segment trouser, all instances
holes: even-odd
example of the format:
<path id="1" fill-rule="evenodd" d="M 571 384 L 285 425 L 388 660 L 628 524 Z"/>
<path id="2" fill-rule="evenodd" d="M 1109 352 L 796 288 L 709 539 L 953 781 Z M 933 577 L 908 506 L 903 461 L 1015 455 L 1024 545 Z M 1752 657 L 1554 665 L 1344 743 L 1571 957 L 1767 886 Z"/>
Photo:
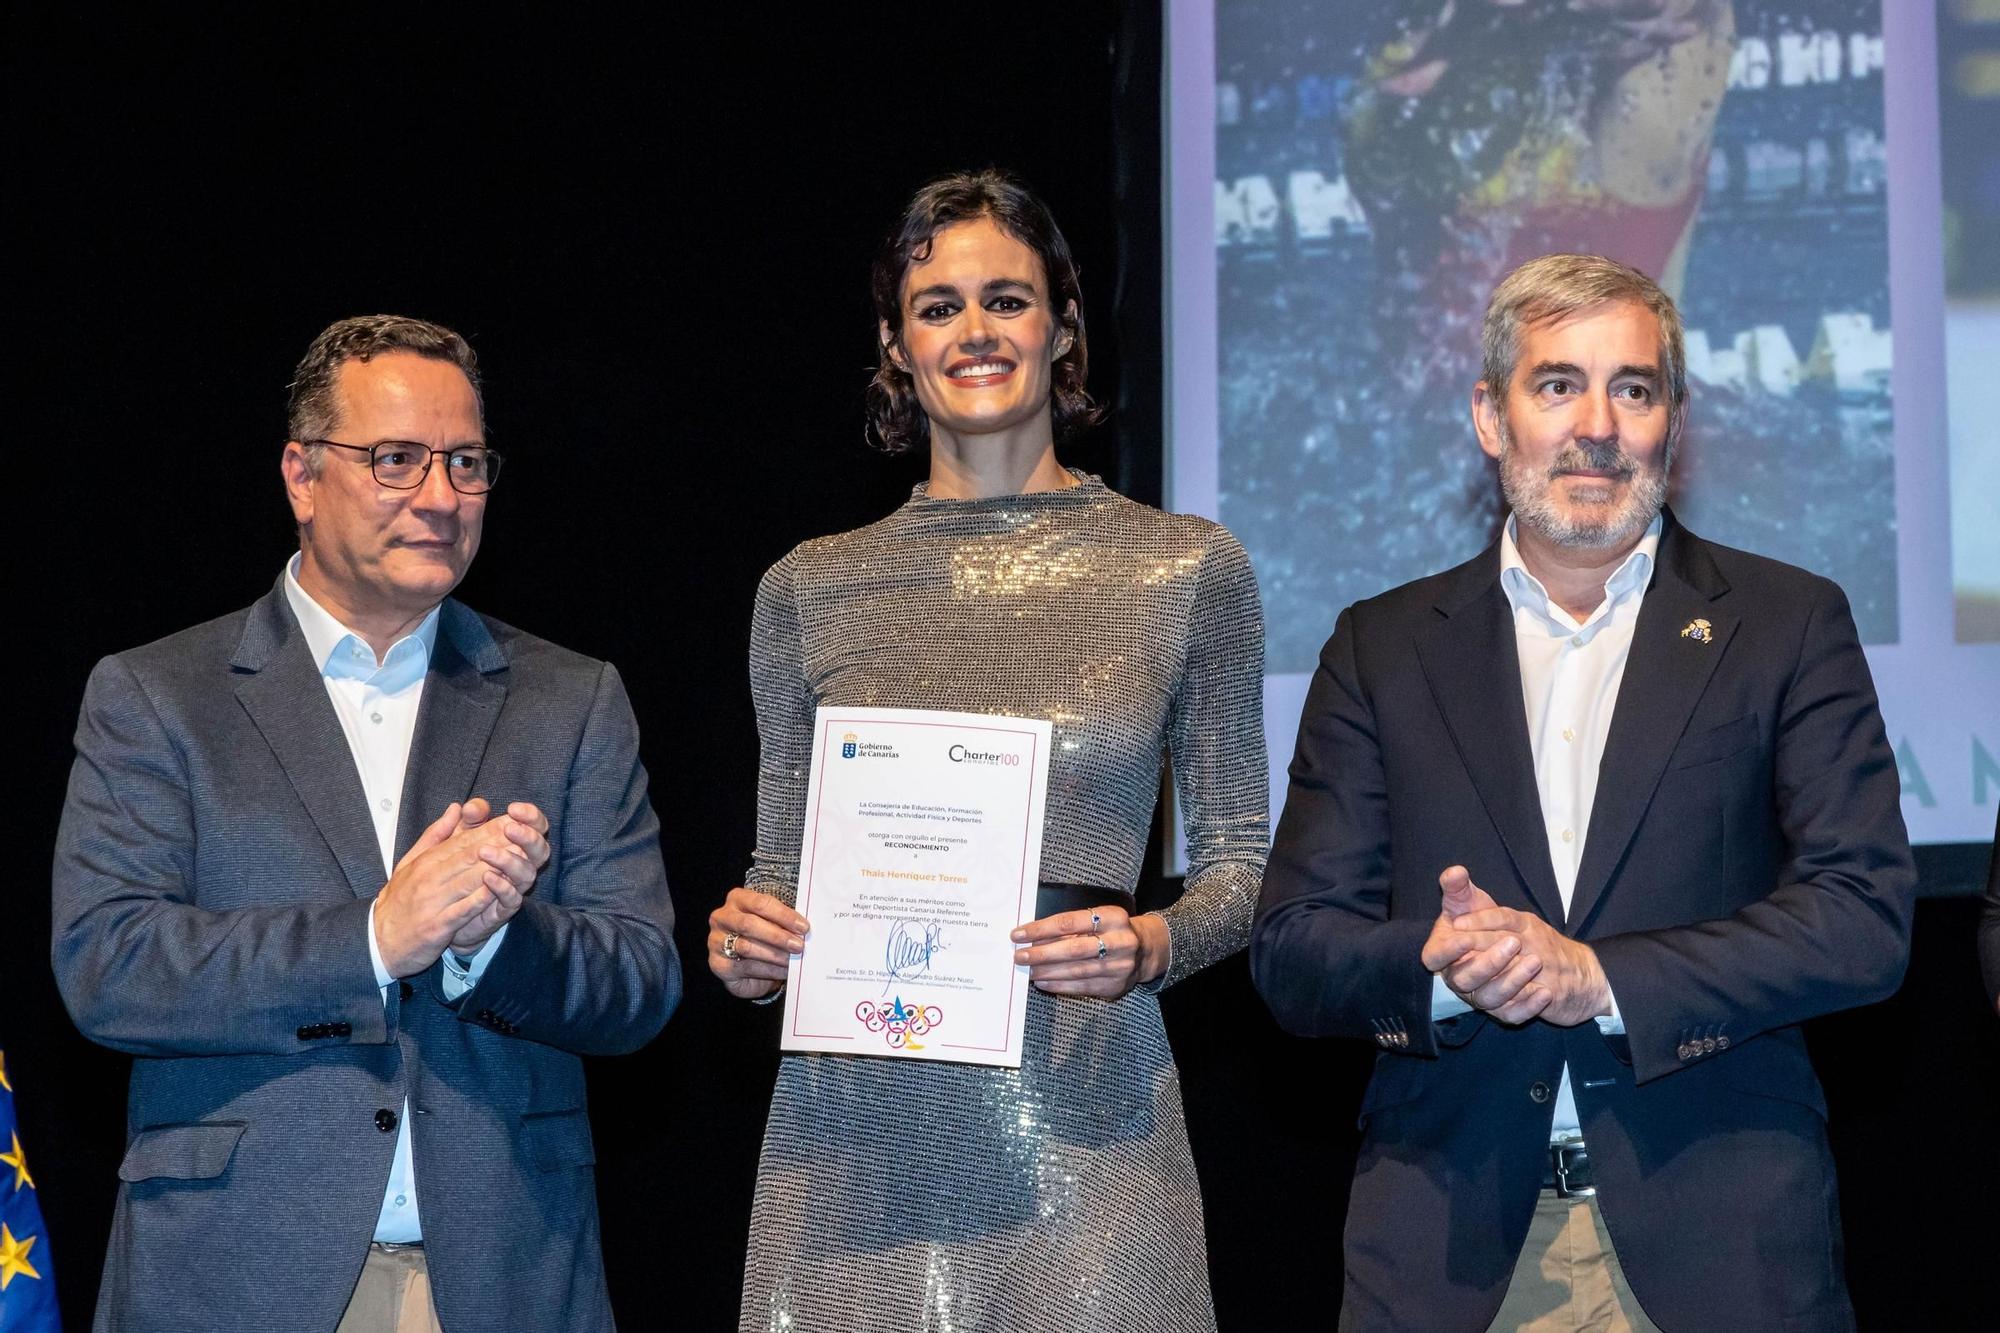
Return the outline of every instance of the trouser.
<path id="1" fill-rule="evenodd" d="M 443 1333 L 433 1307 L 425 1253 L 420 1245 L 390 1245 L 371 1243 L 362 1273 L 347 1307 L 335 1333 Z"/>
<path id="2" fill-rule="evenodd" d="M 1629 1285 L 1593 1197 L 1560 1197 L 1552 1188 L 1539 1194 L 1533 1219 L 1499 1312 L 1488 1333 L 1515 1333 L 1659 1333 L 1658 1326 L 1644 1314 Z"/>

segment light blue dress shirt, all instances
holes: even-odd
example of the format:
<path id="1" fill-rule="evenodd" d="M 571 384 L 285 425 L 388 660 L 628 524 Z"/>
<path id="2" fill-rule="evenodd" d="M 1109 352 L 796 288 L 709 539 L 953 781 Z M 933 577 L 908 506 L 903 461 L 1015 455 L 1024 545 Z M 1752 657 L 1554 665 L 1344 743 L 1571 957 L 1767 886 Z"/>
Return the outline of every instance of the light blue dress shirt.
<path id="1" fill-rule="evenodd" d="M 367 643 L 313 600 L 296 579 L 300 557 L 295 555 L 286 567 L 284 590 L 341 724 L 367 798 L 386 877 L 393 876 L 395 844 L 408 757 L 440 618 L 435 607 L 413 631 L 396 642 L 379 662 Z M 405 1097 L 396 1146 L 373 1239 L 384 1243 L 420 1242 L 422 1233 L 411 1146 L 412 1120 Z M 455 998 L 475 985 L 508 929 L 504 923 L 469 960 L 446 953 L 443 986 L 447 998 Z M 396 978 L 386 969 L 374 931 L 374 906 L 368 916 L 368 950 L 385 1005 Z M 443 812 L 423 812 L 426 823 Z"/>

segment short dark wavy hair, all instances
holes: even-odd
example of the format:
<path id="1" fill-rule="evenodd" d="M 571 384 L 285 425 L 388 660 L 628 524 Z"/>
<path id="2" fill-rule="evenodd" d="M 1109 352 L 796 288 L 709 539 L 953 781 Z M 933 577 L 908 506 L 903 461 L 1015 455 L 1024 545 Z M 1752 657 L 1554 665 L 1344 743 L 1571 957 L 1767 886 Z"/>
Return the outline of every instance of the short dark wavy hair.
<path id="1" fill-rule="evenodd" d="M 339 429 L 339 402 L 335 392 L 340 367 L 348 361 L 368 361 L 379 354 L 406 352 L 455 365 L 469 380 L 483 420 L 483 398 L 476 354 L 463 337 L 449 328 L 416 318 L 392 315 L 350 317 L 333 323 L 316 336 L 296 368 L 289 389 L 288 438 L 302 442 L 329 437 Z M 316 473 L 325 447 L 312 444 L 306 450 L 309 467 Z"/>
<path id="2" fill-rule="evenodd" d="M 1040 260 L 1059 327 L 1071 333 L 1071 347 L 1052 364 L 1053 437 L 1063 443 L 1105 415 L 1086 390 L 1088 354 L 1077 268 L 1068 245 L 1045 204 L 1021 180 L 1006 171 L 990 168 L 974 173 L 955 173 L 931 181 L 916 193 L 878 253 L 871 270 L 871 291 L 877 318 L 891 330 L 892 345 L 901 344 L 904 322 L 900 291 L 911 265 L 928 258 L 935 235 L 952 225 L 989 216 L 1000 229 L 1029 248 Z M 894 363 L 886 344 L 879 348 L 879 365 L 867 391 L 868 438 L 883 451 L 899 455 L 928 445 L 930 421 L 919 403 L 912 375 Z"/>

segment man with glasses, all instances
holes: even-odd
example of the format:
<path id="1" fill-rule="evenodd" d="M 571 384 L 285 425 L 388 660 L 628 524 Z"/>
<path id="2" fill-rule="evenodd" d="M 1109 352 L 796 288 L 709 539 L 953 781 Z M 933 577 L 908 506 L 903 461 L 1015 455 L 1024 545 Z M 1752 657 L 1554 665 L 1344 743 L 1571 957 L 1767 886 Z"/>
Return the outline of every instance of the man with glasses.
<path id="1" fill-rule="evenodd" d="M 632 1051 L 658 1032 L 680 995 L 671 911 L 632 713 L 615 670 L 478 615 L 449 597 L 475 556 L 501 456 L 486 444 L 475 354 L 457 333 L 423 321 L 379 315 L 337 322 L 315 340 L 295 374 L 281 468 L 300 543 L 271 592 L 248 609 L 100 662 L 87 689 L 54 871 L 54 964 L 67 1006 L 86 1035 L 135 1056 L 121 1187 L 100 1296 L 99 1329 L 590 1330 L 612 1328 L 600 1255 L 581 1054 Z"/>

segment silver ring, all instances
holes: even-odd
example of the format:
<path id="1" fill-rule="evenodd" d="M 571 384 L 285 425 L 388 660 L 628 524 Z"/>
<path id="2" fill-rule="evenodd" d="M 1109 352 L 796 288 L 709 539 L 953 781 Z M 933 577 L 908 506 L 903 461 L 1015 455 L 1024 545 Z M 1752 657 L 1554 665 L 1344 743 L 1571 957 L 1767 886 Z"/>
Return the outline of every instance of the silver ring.
<path id="1" fill-rule="evenodd" d="M 725 934 L 721 949 L 722 954 L 726 959 L 737 960 L 739 956 L 735 948 L 736 943 L 740 936 L 735 931 Z"/>
<path id="2" fill-rule="evenodd" d="M 1102 918 L 1100 913 L 1093 911 L 1090 916 L 1092 934 L 1101 933 L 1102 923 Z"/>
<path id="3" fill-rule="evenodd" d="M 1098 941 L 1097 953 L 1096 957 L 1100 961 L 1104 960 L 1108 953 L 1108 948 L 1105 942 L 1100 938 Z"/>

